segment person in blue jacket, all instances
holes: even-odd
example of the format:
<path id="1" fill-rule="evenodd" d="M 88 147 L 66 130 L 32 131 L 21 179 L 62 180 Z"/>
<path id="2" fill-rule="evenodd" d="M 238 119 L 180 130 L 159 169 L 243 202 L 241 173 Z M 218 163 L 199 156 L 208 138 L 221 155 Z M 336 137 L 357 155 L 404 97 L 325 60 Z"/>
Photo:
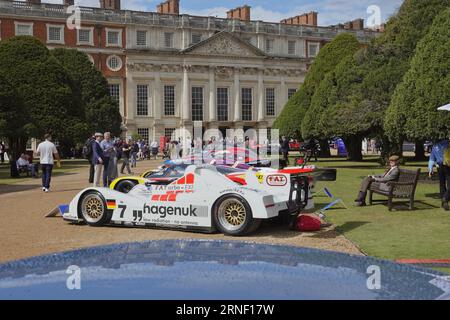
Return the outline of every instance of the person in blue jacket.
<path id="1" fill-rule="evenodd" d="M 428 169 L 430 178 L 432 177 L 433 173 L 434 166 L 438 167 L 437 168 L 437 172 L 439 177 L 440 191 L 440 199 L 443 199 L 448 189 L 450 189 L 450 182 L 447 177 L 443 166 L 444 158 L 444 154 L 445 150 L 449 147 L 449 140 L 443 140 L 433 145 L 429 160 Z"/>

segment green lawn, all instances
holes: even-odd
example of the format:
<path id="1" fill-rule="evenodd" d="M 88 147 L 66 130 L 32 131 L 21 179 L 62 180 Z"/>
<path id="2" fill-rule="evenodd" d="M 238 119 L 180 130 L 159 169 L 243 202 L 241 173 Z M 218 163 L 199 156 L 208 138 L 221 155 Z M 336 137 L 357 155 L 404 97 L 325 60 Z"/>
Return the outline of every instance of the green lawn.
<path id="1" fill-rule="evenodd" d="M 371 157 L 362 162 L 350 162 L 343 159 L 323 159 L 315 164 L 319 167 L 337 168 L 337 182 L 317 182 L 315 198 L 316 209 L 330 202 L 321 190 L 326 185 L 336 197 L 342 198 L 348 206 L 346 210 L 341 204 L 326 212 L 328 221 L 336 225 L 338 230 L 368 255 L 391 260 L 406 258 L 450 259 L 450 212 L 446 212 L 440 208 L 440 203 L 437 184 L 419 183 L 416 193 L 416 210 L 410 212 L 405 205 L 395 205 L 395 210 L 389 212 L 385 203 L 376 203 L 372 206 L 360 207 L 354 207 L 353 202 L 358 192 L 361 180 L 365 175 L 382 173 L 384 169 L 376 162 L 376 158 Z M 426 172 L 427 162 L 408 162 L 405 166 L 410 169 L 419 168 Z M 375 195 L 373 199 L 383 199 L 383 197 Z"/>
<path id="2" fill-rule="evenodd" d="M 70 159 L 71 160 L 61 160 L 61 168 L 57 168 L 56 165 L 54 166 L 53 173 L 54 176 L 62 175 L 62 174 L 70 172 L 75 171 L 81 167 L 87 166 L 88 164 L 87 160 L 82 160 L 78 159 L 74 160 Z M 4 164 L 0 166 L 0 185 L 14 184 L 20 182 L 29 180 L 33 180 L 33 178 L 27 177 L 22 174 L 20 178 L 10 178 L 10 168 L 9 164 Z"/>

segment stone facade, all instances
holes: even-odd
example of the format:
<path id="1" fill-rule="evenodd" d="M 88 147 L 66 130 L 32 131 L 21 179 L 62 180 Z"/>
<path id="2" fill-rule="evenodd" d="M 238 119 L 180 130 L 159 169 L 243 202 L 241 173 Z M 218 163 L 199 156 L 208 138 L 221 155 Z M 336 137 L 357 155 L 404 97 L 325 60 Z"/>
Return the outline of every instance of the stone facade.
<path id="1" fill-rule="evenodd" d="M 67 0 L 65 5 L 0 0 L 0 41 L 24 32 L 37 37 L 50 48 L 63 47 L 77 48 L 87 53 L 92 62 L 102 71 L 110 84 L 111 94 L 118 99 L 127 134 L 139 133 L 149 140 L 167 134 L 178 128 L 185 128 L 191 132 L 195 121 L 201 121 L 204 129 L 227 129 L 270 128 L 287 101 L 303 81 L 307 70 L 320 48 L 341 32 L 351 32 L 364 44 L 378 34 L 374 32 L 280 23 L 269 23 L 244 19 L 227 19 L 181 15 L 176 12 L 161 13 L 120 10 L 120 1 L 107 1 L 115 8 L 80 8 L 82 30 L 70 30 L 65 23 L 71 13 L 67 13 Z M 166 1 L 170 8 L 177 8 L 178 1 Z"/>

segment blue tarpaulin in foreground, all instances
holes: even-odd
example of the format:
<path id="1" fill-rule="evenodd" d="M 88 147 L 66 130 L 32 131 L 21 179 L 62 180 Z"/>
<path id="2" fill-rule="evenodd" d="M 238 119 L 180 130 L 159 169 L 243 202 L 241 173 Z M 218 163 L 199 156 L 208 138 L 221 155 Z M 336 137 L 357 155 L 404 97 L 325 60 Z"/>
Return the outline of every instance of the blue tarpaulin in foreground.
<path id="1" fill-rule="evenodd" d="M 175 240 L 164 240 L 97 247 L 17 261 L 0 265 L 0 299 L 178 299 L 185 300 L 270 299 L 275 300 L 322 299 L 450 299 L 450 284 L 443 275 L 437 272 L 361 256 L 354 256 L 340 253 L 294 247 L 229 241 Z"/>

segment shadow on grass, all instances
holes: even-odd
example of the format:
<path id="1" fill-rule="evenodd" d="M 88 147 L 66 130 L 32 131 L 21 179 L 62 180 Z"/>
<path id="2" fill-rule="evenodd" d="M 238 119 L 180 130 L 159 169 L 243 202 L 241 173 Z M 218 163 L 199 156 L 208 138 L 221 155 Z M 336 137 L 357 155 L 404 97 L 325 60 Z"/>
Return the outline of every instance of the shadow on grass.
<path id="1" fill-rule="evenodd" d="M 339 233 L 344 234 L 358 228 L 362 226 L 371 223 L 367 221 L 348 221 L 350 222 L 345 222 L 343 225 L 339 226 L 338 226 L 334 229 Z"/>
<path id="2" fill-rule="evenodd" d="M 436 199 L 437 200 L 441 200 L 441 198 L 440 193 L 429 193 L 424 195 L 428 198 Z"/>
<path id="3" fill-rule="evenodd" d="M 339 237 L 339 236 L 344 234 L 347 232 L 351 231 L 364 225 L 369 223 L 371 222 L 363 221 L 349 221 L 340 226 L 337 226 L 336 228 L 329 230 L 318 232 L 316 234 L 312 235 L 312 238 L 321 239 L 333 239 Z"/>
<path id="4" fill-rule="evenodd" d="M 414 202 L 414 206 L 413 210 L 409 210 L 409 203 L 401 200 L 397 201 L 394 200 L 393 205 L 393 207 L 392 211 L 415 211 L 439 209 L 441 207 L 433 205 L 421 200 L 417 200 Z M 382 205 L 387 208 L 387 200 L 373 200 L 372 206 L 380 206 Z"/>

